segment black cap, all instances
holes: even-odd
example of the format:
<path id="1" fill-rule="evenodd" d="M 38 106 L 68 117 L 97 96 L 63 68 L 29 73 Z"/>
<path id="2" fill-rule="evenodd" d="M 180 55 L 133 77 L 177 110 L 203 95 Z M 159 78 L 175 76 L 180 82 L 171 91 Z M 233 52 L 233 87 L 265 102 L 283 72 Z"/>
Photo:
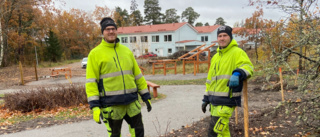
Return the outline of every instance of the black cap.
<path id="1" fill-rule="evenodd" d="M 228 34 L 229 35 L 231 40 L 233 39 L 232 32 L 232 28 L 229 26 L 220 26 L 218 29 L 217 33 L 217 37 L 220 33 L 224 33 L 223 32 Z"/>
<path id="2" fill-rule="evenodd" d="M 117 30 L 117 27 L 113 19 L 109 17 L 106 17 L 102 19 L 100 23 L 101 27 L 101 31 L 103 35 L 103 33 L 104 29 L 109 26 L 114 26 Z"/>

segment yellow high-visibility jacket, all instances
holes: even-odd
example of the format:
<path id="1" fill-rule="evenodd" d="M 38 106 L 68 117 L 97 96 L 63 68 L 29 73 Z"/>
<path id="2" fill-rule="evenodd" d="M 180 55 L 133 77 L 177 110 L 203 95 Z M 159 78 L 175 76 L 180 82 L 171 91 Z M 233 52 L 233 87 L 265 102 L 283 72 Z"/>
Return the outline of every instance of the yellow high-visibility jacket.
<path id="1" fill-rule="evenodd" d="M 125 46 L 120 44 L 118 38 L 116 43 L 107 43 L 103 38 L 102 41 L 98 46 L 91 50 L 88 56 L 87 66 L 86 71 L 86 91 L 90 108 L 96 107 L 100 107 L 116 105 L 125 105 L 130 103 L 138 99 L 138 95 L 139 93 L 143 101 L 146 101 L 151 98 L 147 88 L 147 84 L 145 79 L 142 74 L 138 65 L 130 49 Z"/>
<path id="2" fill-rule="evenodd" d="M 227 47 L 223 49 L 218 48 L 216 53 L 211 60 L 211 65 L 208 74 L 206 84 L 206 89 L 205 94 L 203 100 L 205 102 L 209 102 L 213 105 L 241 106 L 241 93 L 243 85 L 244 80 L 251 77 L 253 73 L 253 66 L 245 51 L 238 47 L 237 41 L 233 39 Z M 228 82 L 234 72 L 238 72 L 242 75 L 239 78 L 239 86 L 231 88 L 228 87 Z"/>

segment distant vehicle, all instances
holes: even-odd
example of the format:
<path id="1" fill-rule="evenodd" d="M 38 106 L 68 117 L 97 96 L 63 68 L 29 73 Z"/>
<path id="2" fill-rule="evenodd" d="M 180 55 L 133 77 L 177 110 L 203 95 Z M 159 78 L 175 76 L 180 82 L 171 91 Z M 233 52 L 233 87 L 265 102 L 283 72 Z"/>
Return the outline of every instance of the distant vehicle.
<path id="1" fill-rule="evenodd" d="M 87 59 L 88 59 L 86 56 L 84 59 L 83 57 L 81 64 L 82 68 L 86 68 L 87 63 Z"/>
<path id="2" fill-rule="evenodd" d="M 154 54 L 153 52 L 149 52 L 143 55 L 141 55 L 137 58 L 146 58 L 153 57 L 157 57 L 157 54 Z"/>

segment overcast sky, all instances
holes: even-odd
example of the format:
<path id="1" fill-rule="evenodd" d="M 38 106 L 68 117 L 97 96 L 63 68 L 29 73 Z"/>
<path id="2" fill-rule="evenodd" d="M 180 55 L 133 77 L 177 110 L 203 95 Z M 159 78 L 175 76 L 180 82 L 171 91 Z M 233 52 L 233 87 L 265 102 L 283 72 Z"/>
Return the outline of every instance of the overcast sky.
<path id="1" fill-rule="evenodd" d="M 194 23 L 200 22 L 204 23 L 208 22 L 211 26 L 214 24 L 217 18 L 221 17 L 225 20 L 227 25 L 233 26 L 235 22 L 240 22 L 245 19 L 252 16 L 253 12 L 256 11 L 255 6 L 248 6 L 248 0 L 159 0 L 159 4 L 161 8 L 161 13 L 165 13 L 166 9 L 174 8 L 177 10 L 177 14 L 181 17 L 181 14 L 186 8 L 191 7 L 198 13 L 201 15 Z M 126 10 L 130 13 L 131 0 L 65 0 L 65 4 L 64 6 L 60 4 L 55 4 L 61 9 L 68 10 L 72 8 L 86 10 L 84 11 L 92 12 L 95 8 L 96 5 L 101 7 L 106 6 L 111 9 L 115 9 L 116 5 Z M 263 18 L 267 19 L 271 19 L 277 21 L 286 16 L 287 15 L 277 9 L 265 9 Z M 144 0 L 136 0 L 137 4 L 138 4 L 138 8 L 144 17 Z"/>

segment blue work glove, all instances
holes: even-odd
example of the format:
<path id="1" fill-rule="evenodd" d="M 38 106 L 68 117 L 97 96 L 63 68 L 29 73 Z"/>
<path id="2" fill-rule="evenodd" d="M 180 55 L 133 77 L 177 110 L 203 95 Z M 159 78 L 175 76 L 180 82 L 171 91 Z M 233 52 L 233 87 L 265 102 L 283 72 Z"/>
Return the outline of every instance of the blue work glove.
<path id="1" fill-rule="evenodd" d="M 242 75 L 238 72 L 234 72 L 231 77 L 229 81 L 229 87 L 237 87 L 239 84 L 239 76 Z"/>
<path id="2" fill-rule="evenodd" d="M 204 114 L 206 112 L 206 108 L 209 103 L 210 102 L 203 102 L 202 105 L 202 110 Z"/>
<path id="3" fill-rule="evenodd" d="M 151 103 L 150 99 L 146 100 L 148 101 L 145 101 L 147 107 L 147 111 L 150 112 L 152 110 Z"/>
<path id="4" fill-rule="evenodd" d="M 95 107 L 91 110 L 93 110 L 93 119 L 99 124 L 101 124 L 100 118 L 100 114 L 101 112 L 99 107 Z"/>

